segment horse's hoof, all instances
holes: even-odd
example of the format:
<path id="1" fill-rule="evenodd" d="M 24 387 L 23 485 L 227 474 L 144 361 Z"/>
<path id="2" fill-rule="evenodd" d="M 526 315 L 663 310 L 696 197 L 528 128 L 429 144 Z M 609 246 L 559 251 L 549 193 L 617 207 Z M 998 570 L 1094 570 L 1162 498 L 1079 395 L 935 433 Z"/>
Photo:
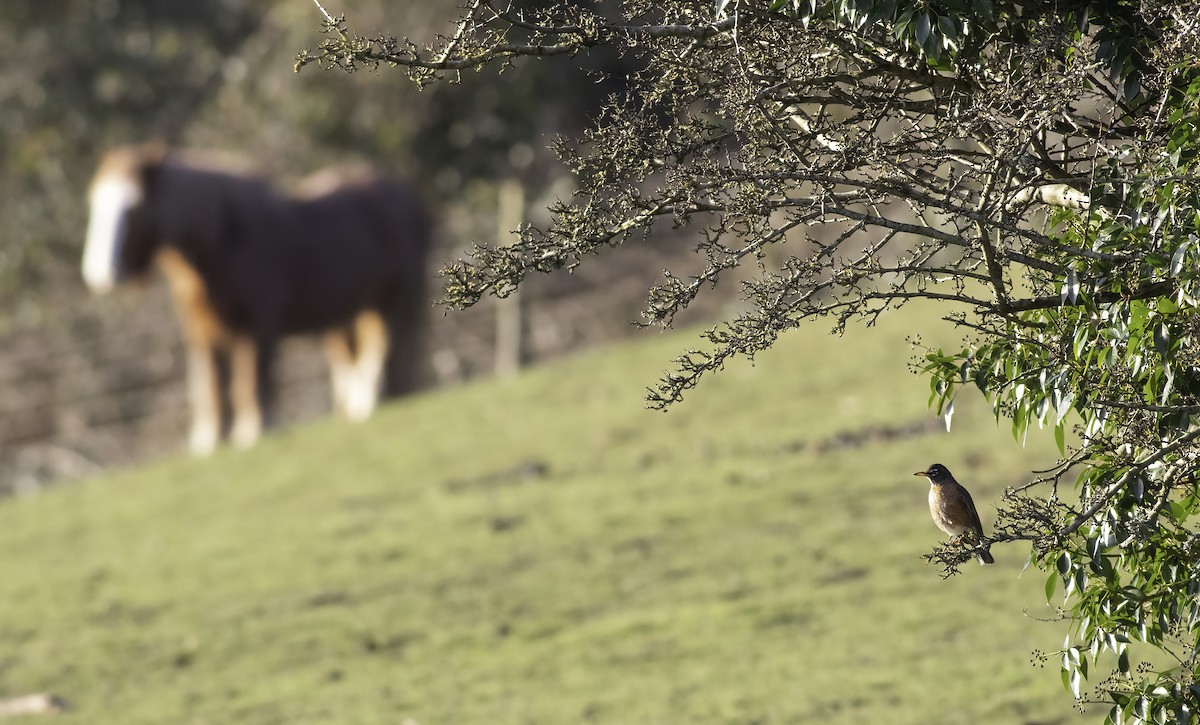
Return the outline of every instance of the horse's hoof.
<path id="1" fill-rule="evenodd" d="M 244 423 L 236 421 L 230 433 L 230 440 L 237 447 L 243 449 L 252 447 L 258 440 L 261 434 L 261 425 L 256 422 Z"/>
<path id="2" fill-rule="evenodd" d="M 213 453 L 217 445 L 218 439 L 215 430 L 211 431 L 203 430 L 193 430 L 189 439 L 189 449 L 192 454 L 198 456 L 207 456 Z"/>
<path id="3" fill-rule="evenodd" d="M 372 387 L 360 383 L 350 388 L 344 398 L 342 408 L 343 413 L 348 420 L 354 422 L 362 422 L 370 417 L 375 407 L 377 398 Z"/>

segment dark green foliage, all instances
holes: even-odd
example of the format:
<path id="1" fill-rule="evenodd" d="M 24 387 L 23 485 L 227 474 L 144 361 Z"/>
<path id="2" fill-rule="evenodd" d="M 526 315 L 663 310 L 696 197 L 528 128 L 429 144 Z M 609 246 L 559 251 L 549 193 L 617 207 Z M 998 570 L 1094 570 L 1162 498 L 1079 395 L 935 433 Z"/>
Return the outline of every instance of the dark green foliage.
<path id="1" fill-rule="evenodd" d="M 11 314 L 15 298 L 39 285 L 62 283 L 61 261 L 75 262 L 84 224 L 83 191 L 100 148 L 127 140 L 155 138 L 178 141 L 186 126 L 223 82 L 226 61 L 256 29 L 261 16 L 239 0 L 168 4 L 147 0 L 100 2 L 19 3 L 7 9 L 0 21 L 0 184 L 0 234 L 4 238 L 0 260 L 0 301 Z M 76 228 L 79 239 L 72 239 L 67 230 Z"/>

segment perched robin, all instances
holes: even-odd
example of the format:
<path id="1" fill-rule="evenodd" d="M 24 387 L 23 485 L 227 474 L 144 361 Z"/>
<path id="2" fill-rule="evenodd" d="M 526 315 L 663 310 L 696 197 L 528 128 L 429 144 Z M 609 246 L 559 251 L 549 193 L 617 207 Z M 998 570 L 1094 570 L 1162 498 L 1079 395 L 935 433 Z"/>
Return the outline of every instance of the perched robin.
<path id="1" fill-rule="evenodd" d="M 930 482 L 929 505 L 934 523 L 947 534 L 954 537 L 959 537 L 970 531 L 980 542 L 984 542 L 984 538 L 981 521 L 969 492 L 957 482 L 951 473 L 942 464 L 933 464 L 927 470 L 917 472 L 913 475 L 927 477 Z M 981 565 L 995 563 L 988 545 L 978 555 Z"/>

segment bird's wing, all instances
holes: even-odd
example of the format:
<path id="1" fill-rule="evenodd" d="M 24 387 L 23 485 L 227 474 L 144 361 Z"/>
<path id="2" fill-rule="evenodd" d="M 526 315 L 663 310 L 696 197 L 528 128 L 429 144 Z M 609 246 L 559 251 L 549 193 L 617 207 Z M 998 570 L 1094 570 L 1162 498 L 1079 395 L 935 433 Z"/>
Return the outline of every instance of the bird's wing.
<path id="1" fill-rule="evenodd" d="M 960 498 L 964 505 L 969 517 L 970 524 L 981 537 L 983 536 L 983 530 L 982 523 L 974 503 L 969 493 L 965 487 L 958 485 L 957 490 Z"/>

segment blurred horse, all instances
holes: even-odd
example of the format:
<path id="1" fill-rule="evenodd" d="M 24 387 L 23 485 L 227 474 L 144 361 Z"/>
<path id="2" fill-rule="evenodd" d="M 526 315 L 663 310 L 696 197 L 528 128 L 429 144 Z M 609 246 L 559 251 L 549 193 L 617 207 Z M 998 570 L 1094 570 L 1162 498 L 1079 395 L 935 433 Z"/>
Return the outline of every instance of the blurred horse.
<path id="1" fill-rule="evenodd" d="M 372 414 L 382 385 L 390 395 L 413 388 L 427 307 L 425 264 L 431 233 L 428 214 L 412 190 L 362 169 L 327 170 L 305 180 L 296 195 L 284 195 L 260 178 L 155 145 L 116 148 L 101 161 L 89 191 L 90 215 L 82 264 L 83 277 L 93 292 L 104 293 L 125 279 L 144 275 L 155 264 L 166 275 L 188 349 L 188 387 L 192 413 L 190 449 L 198 454 L 213 451 L 222 434 L 222 382 L 227 378 L 232 419 L 229 436 L 236 445 L 249 446 L 259 438 L 272 397 L 271 369 L 280 337 L 293 334 L 322 333 L 330 366 L 334 406 L 349 419 L 360 420 Z M 228 376 L 219 374 L 223 360 L 228 366 Z"/>

